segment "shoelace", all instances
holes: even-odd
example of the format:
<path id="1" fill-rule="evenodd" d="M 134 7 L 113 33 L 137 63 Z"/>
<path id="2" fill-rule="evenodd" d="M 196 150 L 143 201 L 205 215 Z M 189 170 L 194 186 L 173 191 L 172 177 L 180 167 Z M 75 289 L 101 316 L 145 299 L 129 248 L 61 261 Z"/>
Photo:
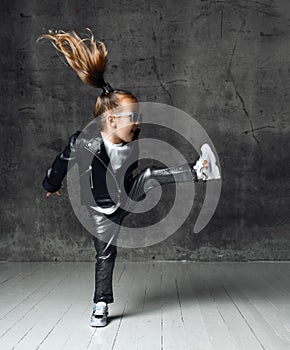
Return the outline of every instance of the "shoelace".
<path id="1" fill-rule="evenodd" d="M 102 315 L 104 316 L 104 315 L 108 314 L 108 310 L 107 307 L 97 307 L 99 308 L 95 308 L 93 312 L 95 316 L 96 315 L 98 316 Z"/>

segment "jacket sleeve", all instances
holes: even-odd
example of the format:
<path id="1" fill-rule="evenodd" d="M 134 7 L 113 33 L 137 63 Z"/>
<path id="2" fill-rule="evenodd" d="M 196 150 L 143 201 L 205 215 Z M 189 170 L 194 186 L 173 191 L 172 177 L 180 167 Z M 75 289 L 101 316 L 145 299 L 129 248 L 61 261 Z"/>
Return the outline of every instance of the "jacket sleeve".
<path id="1" fill-rule="evenodd" d="M 57 155 L 51 167 L 47 169 L 45 178 L 43 180 L 42 184 L 45 190 L 52 193 L 57 191 L 61 188 L 63 180 L 67 173 L 68 169 L 68 163 L 70 164 L 70 168 L 75 164 L 76 160 L 76 142 L 77 138 L 82 131 L 78 131 L 70 136 L 68 144 L 65 148 L 61 153 Z"/>

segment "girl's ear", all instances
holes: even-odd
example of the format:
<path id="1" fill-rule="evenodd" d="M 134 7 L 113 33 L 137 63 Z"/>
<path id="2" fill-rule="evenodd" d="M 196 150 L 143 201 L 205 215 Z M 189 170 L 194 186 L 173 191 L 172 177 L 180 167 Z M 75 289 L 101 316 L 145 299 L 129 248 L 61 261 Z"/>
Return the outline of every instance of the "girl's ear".
<path id="1" fill-rule="evenodd" d="M 109 114 L 107 116 L 107 120 L 110 126 L 114 128 L 116 127 L 116 123 L 115 118 L 113 115 Z"/>

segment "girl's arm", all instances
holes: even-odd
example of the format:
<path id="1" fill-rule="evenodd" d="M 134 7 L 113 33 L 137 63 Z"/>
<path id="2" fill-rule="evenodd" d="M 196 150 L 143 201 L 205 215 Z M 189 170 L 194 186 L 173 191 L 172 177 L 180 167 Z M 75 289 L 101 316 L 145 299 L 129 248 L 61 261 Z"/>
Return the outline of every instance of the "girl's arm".
<path id="1" fill-rule="evenodd" d="M 51 193 L 57 192 L 61 188 L 63 180 L 67 173 L 68 168 L 68 164 L 70 161 L 70 168 L 75 164 L 76 158 L 75 142 L 81 131 L 78 131 L 71 136 L 70 136 L 68 144 L 64 150 L 59 154 L 58 154 L 53 163 L 51 167 L 46 171 L 46 175 L 43 180 L 42 184 L 45 190 Z"/>

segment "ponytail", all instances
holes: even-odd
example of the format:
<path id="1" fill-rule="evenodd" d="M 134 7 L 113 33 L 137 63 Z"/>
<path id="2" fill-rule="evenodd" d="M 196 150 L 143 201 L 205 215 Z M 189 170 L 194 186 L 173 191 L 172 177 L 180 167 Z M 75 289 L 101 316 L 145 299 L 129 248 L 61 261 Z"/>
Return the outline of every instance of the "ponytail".
<path id="1" fill-rule="evenodd" d="M 107 64 L 107 56 L 108 50 L 103 42 L 95 42 L 92 31 L 88 29 L 92 37 L 81 39 L 75 31 L 68 32 L 60 31 L 49 31 L 49 34 L 44 34 L 39 37 L 39 39 L 47 38 L 57 50 L 64 55 L 68 63 L 84 83 L 96 88 L 103 88 L 106 84 L 103 77 Z M 86 46 L 86 41 L 89 41 L 90 46 Z"/>
<path id="2" fill-rule="evenodd" d="M 55 31 L 50 30 L 48 34 L 44 34 L 39 37 L 38 40 L 45 38 L 50 40 L 55 49 L 64 55 L 69 65 L 77 74 L 82 81 L 92 87 L 103 89 L 103 92 L 97 99 L 95 107 L 95 117 L 103 113 L 108 109 L 117 107 L 120 95 L 125 96 L 137 101 L 136 97 L 130 92 L 122 90 L 114 90 L 109 83 L 104 81 L 104 76 L 107 66 L 107 55 L 108 51 L 104 43 L 99 41 L 97 43 L 94 39 L 94 36 L 91 30 L 87 28 L 92 37 L 81 39 L 75 31 L 65 32 L 61 30 Z M 85 44 L 89 41 L 89 45 Z"/>

